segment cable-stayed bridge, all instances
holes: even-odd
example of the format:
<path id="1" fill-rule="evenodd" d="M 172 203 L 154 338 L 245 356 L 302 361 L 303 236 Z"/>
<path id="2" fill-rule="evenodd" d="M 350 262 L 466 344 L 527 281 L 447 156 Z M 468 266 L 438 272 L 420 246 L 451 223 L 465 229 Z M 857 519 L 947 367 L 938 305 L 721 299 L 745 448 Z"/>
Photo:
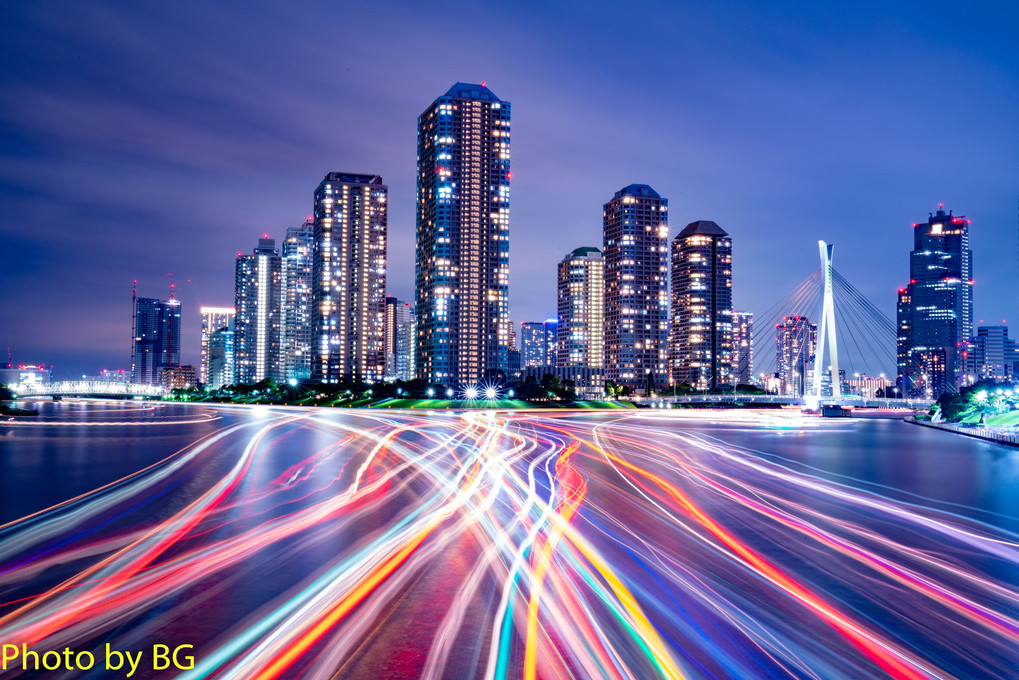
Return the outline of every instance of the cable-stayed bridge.
<path id="1" fill-rule="evenodd" d="M 778 403 L 798 403 L 815 408 L 819 405 L 914 405 L 903 398 L 895 385 L 897 329 L 895 324 L 833 267 L 833 245 L 819 241 L 821 265 L 761 315 L 754 318 L 754 339 L 755 373 Z M 880 386 L 880 391 L 873 393 L 863 385 Z M 682 398 L 681 401 L 693 402 L 697 400 Z"/>

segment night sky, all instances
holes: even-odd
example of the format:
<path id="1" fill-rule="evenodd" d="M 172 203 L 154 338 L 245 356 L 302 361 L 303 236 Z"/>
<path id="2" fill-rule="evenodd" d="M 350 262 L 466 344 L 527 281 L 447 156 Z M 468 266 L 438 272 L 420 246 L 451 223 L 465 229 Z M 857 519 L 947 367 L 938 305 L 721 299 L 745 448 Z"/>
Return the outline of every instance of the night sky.
<path id="1" fill-rule="evenodd" d="M 512 105 L 511 319 L 538 320 L 555 315 L 555 264 L 575 246 L 601 246 L 601 205 L 627 183 L 648 183 L 670 200 L 671 235 L 695 219 L 714 219 L 734 241 L 734 301 L 737 308 L 762 313 L 817 267 L 817 239 L 835 242 L 835 267 L 892 317 L 897 286 L 906 284 L 912 225 L 940 203 L 972 220 L 976 322 L 1019 321 L 1016 305 L 1019 166 L 1019 12 L 1012 3 L 856 2 L 833 8 L 823 3 L 734 2 L 637 4 L 612 2 L 534 3 L 349 2 L 315 3 L 111 3 L 77 2 L 6 2 L 0 10 L 0 344 L 13 347 L 16 363 L 55 363 L 58 378 L 129 366 L 131 281 L 138 278 L 139 295 L 165 297 L 171 271 L 184 305 L 183 361 L 198 364 L 199 305 L 232 305 L 234 258 L 266 232 L 277 239 L 311 212 L 313 190 L 328 170 L 381 174 L 390 191 L 388 294 L 413 300 L 416 117 L 456 81 L 483 82 Z"/>

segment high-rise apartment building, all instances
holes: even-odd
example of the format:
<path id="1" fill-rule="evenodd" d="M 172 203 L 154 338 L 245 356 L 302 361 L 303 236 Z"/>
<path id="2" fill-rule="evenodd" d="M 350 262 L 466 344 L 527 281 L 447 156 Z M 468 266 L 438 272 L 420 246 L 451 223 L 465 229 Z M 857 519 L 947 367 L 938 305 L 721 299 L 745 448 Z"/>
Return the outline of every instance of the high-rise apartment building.
<path id="1" fill-rule="evenodd" d="M 805 394 L 808 375 L 812 370 L 816 348 L 817 330 L 816 324 L 811 324 L 806 316 L 785 316 L 780 323 L 775 324 L 775 337 L 778 373 L 782 395 L 798 397 Z"/>
<path id="2" fill-rule="evenodd" d="M 593 247 L 580 247 L 568 254 L 558 263 L 557 290 L 558 335 L 557 340 L 557 366 L 583 366 L 594 368 L 603 368 L 604 332 L 604 263 L 601 251 Z"/>
<path id="3" fill-rule="evenodd" d="M 282 313 L 282 262 L 274 240 L 266 236 L 260 239 L 252 254 L 238 254 L 235 264 L 235 287 L 234 358 L 237 383 L 252 384 L 267 379 L 281 381 L 281 365 L 280 356 Z"/>
<path id="4" fill-rule="evenodd" d="M 386 297 L 384 338 L 385 354 L 385 380 L 414 380 L 416 373 L 416 315 L 412 305 L 395 297 Z"/>
<path id="5" fill-rule="evenodd" d="M 172 297 L 164 302 L 157 299 L 135 297 L 133 328 L 134 332 L 131 374 L 131 382 L 149 385 L 161 385 L 160 374 L 162 369 L 180 365 L 181 302 Z"/>
<path id="6" fill-rule="evenodd" d="M 605 344 L 604 355 L 606 379 L 642 392 L 650 381 L 659 386 L 667 380 L 668 293 L 668 202 L 648 185 L 632 184 L 616 192 L 603 210 L 604 270 L 605 289 L 604 302 Z"/>
<path id="7" fill-rule="evenodd" d="M 416 307 L 418 322 L 417 373 L 425 382 L 456 387 L 475 384 L 507 370 L 510 325 L 509 312 L 510 102 L 501 100 L 485 85 L 457 83 L 423 112 L 418 120 Z"/>
<path id="8" fill-rule="evenodd" d="M 234 307 L 216 307 L 202 306 L 200 310 L 201 318 L 201 338 L 199 375 L 198 379 L 203 385 L 210 386 L 210 350 L 213 334 L 221 330 L 233 330 L 235 311 Z M 232 377 L 225 383 L 229 385 L 232 381 Z"/>
<path id="9" fill-rule="evenodd" d="M 751 384 L 754 377 L 754 347 L 753 324 L 753 313 L 748 312 L 732 311 L 732 342 L 733 346 L 732 359 L 732 379 L 737 384 Z"/>
<path id="10" fill-rule="evenodd" d="M 688 224 L 672 241 L 672 267 L 670 357 L 670 375 L 672 384 L 685 384 L 700 390 L 712 389 L 731 383 L 732 359 L 732 244 L 729 235 L 713 221 L 699 220 Z"/>
<path id="11" fill-rule="evenodd" d="M 937 398 L 944 392 L 956 392 L 963 380 L 964 370 L 961 354 L 962 345 L 973 335 L 972 302 L 973 289 L 972 255 L 969 245 L 969 220 L 946 211 L 939 205 L 938 211 L 930 214 L 927 221 L 913 225 L 914 247 L 910 254 L 910 283 L 898 293 L 898 383 L 905 396 Z"/>
<path id="12" fill-rule="evenodd" d="M 282 375 L 285 380 L 301 380 L 309 378 L 311 373 L 312 319 L 312 283 L 314 240 L 314 222 L 312 217 L 305 222 L 287 229 L 282 251 L 283 302 L 282 310 L 283 318 L 281 346 Z"/>
<path id="13" fill-rule="evenodd" d="M 332 172 L 328 173 L 315 191 L 312 338 L 312 379 L 317 382 L 336 383 L 343 381 L 372 383 L 382 381 L 384 373 L 384 332 L 388 206 L 388 190 L 380 176 Z"/>
<path id="14" fill-rule="evenodd" d="M 980 326 L 973 337 L 964 346 L 962 356 L 964 374 L 962 384 L 971 384 L 982 381 L 1003 382 L 1014 380 L 1019 373 L 1019 353 L 1016 342 L 1009 338 L 1007 326 Z"/>

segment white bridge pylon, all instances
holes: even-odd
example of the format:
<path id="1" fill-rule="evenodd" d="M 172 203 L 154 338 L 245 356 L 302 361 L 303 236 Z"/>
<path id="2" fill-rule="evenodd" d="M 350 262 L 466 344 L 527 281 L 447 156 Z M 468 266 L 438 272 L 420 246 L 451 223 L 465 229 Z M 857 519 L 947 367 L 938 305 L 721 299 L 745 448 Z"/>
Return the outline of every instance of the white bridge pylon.
<path id="1" fill-rule="evenodd" d="M 833 274 L 832 259 L 834 246 L 822 240 L 818 242 L 822 266 L 823 284 L 822 311 L 814 363 L 812 393 L 809 397 L 821 403 L 822 367 L 827 366 L 830 371 L 833 401 L 837 403 L 841 397 L 841 387 L 839 376 L 833 289 Z M 828 347 L 829 361 L 826 365 L 824 360 L 826 339 Z"/>

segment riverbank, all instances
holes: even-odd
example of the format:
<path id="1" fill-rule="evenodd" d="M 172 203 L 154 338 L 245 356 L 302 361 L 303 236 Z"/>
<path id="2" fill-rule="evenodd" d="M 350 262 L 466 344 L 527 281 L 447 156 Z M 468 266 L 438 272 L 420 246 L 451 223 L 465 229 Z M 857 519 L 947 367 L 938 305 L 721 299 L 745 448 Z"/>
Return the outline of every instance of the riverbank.
<path id="1" fill-rule="evenodd" d="M 914 417 L 908 417 L 904 421 L 914 424 L 935 429 L 939 429 L 1008 446 L 1019 447 L 1019 434 L 1006 432 L 998 428 L 978 427 L 968 427 L 953 423 L 935 423 L 919 420 Z"/>

